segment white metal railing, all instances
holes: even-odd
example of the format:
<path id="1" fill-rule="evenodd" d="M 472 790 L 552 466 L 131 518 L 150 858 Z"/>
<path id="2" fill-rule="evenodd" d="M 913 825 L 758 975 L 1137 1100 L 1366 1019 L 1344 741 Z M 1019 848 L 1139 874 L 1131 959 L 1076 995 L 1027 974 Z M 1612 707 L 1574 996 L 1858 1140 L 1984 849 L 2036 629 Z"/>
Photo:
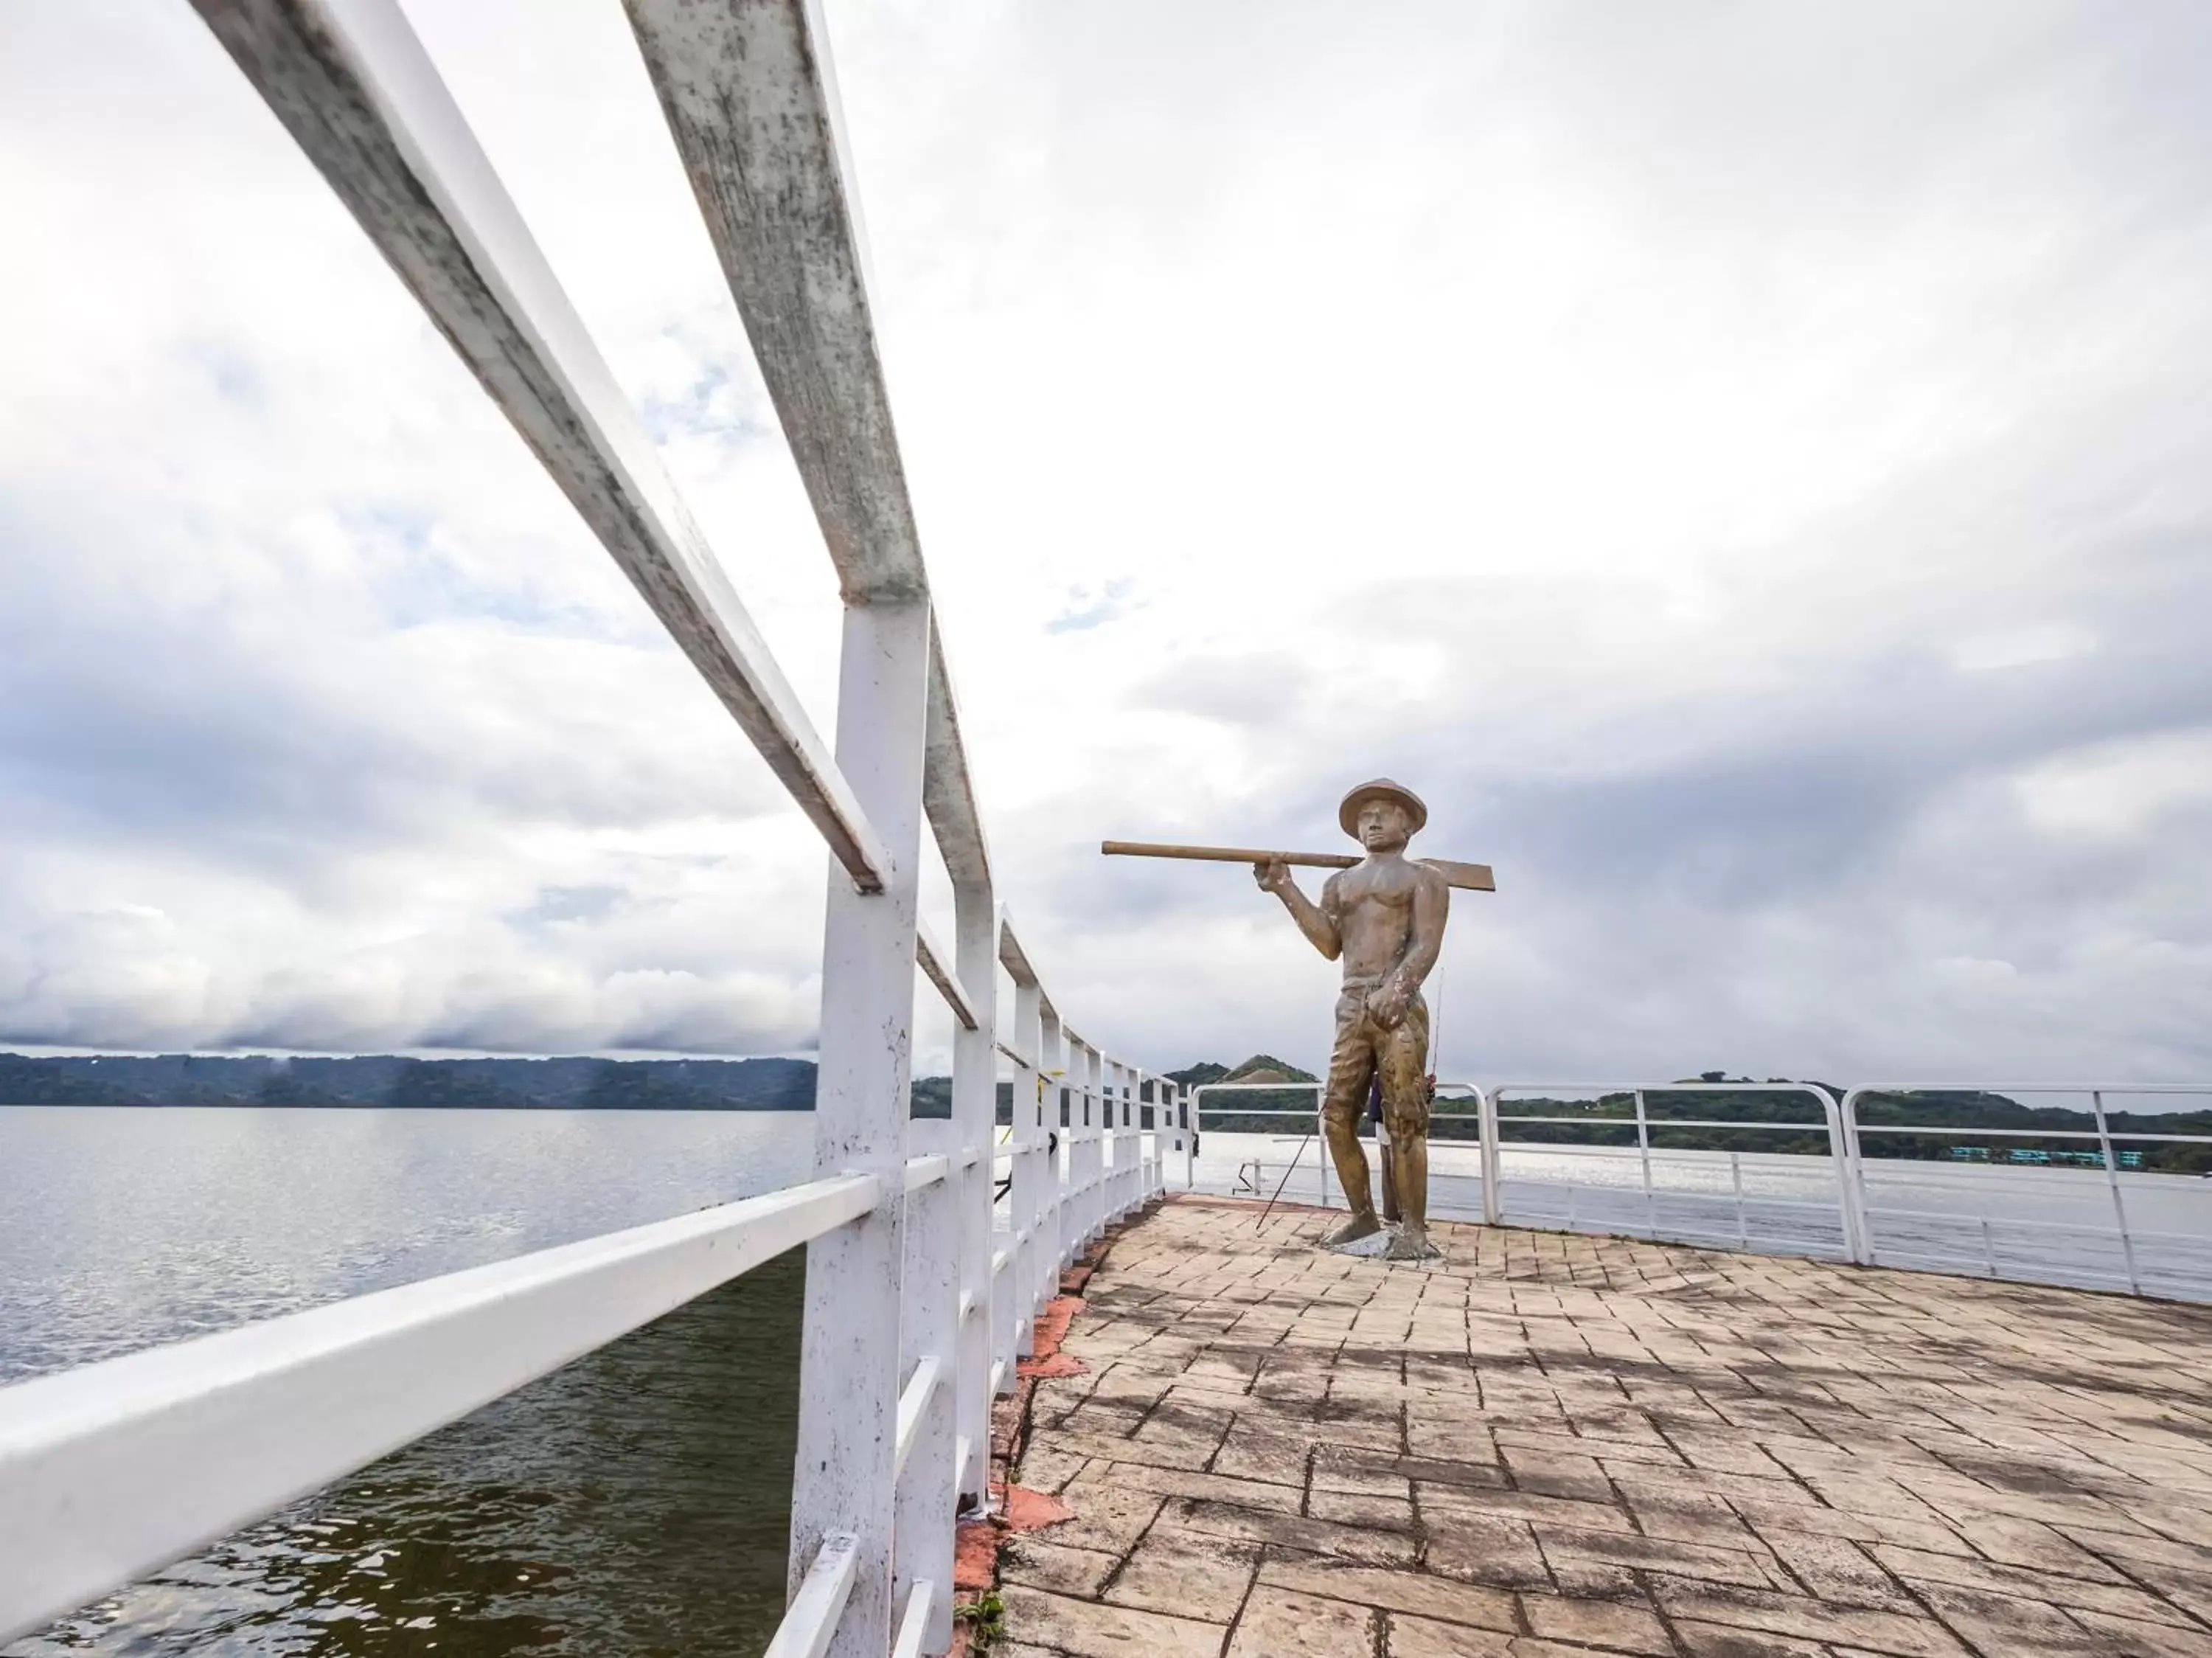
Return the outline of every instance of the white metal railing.
<path id="1" fill-rule="evenodd" d="M 1674 1241 L 2212 1301 L 2212 1177 L 2151 1168 L 2130 1147 L 2212 1144 L 2212 1135 L 2113 1123 L 2113 1102 L 2129 1097 L 2212 1099 L 2212 1084 L 1949 1084 L 1850 1088 L 1840 1095 L 1820 1084 L 1698 1082 L 1439 1085 L 1474 1102 L 1478 1143 L 1431 1138 L 1430 1213 L 1498 1224 L 1634 1235 Z M 1234 1179 L 1213 1173 L 1206 1189 L 1332 1205 L 1327 1158 L 1311 1136 L 1314 1113 L 1209 1104 L 1214 1095 L 1292 1090 L 1319 1095 L 1321 1083 L 1206 1083 L 1189 1089 L 1194 1127 L 1245 1141 L 1219 1120 L 1272 1119 L 1300 1133 L 1298 1150 L 1233 1150 Z M 1945 1094 L 2080 1098 L 2090 1126 L 1988 1127 L 1941 1115 Z M 2083 1146 L 2081 1169 L 2063 1167 L 2043 1149 L 1951 1158 L 1866 1155 L 1864 1140 L 1883 1137 L 1988 1143 L 2069 1142 Z M 1668 1098 L 1714 1094 L 1799 1097 L 1811 1108 L 1799 1119 L 1689 1117 L 1663 1108 Z M 1669 1129 L 1816 1139 L 1821 1150 L 1692 1149 L 1663 1143 Z M 1863 1105 L 1902 1097 L 1918 1101 L 1910 1120 L 1864 1120 Z M 1622 1143 L 1608 1145 L 1570 1139 L 1562 1130 L 1614 1131 Z M 1304 1155 L 1318 1154 L 1311 1183 L 1285 1186 Z M 1185 1163 L 1186 1187 L 1201 1179 L 1195 1158 Z M 1615 1102 L 1610 1113 L 1591 1110 L 1592 1096 Z"/>
<path id="2" fill-rule="evenodd" d="M 1202 1125 L 1208 1096 L 1227 1094 L 1297 1092 L 1313 1095 L 1316 1109 L 1307 1112 L 1217 1106 L 1216 1110 L 1241 1120 L 1266 1119 L 1301 1125 L 1297 1147 L 1280 1165 L 1261 1154 L 1239 1158 L 1237 1176 L 1229 1194 L 1267 1198 L 1287 1194 L 1295 1204 L 1307 1200 L 1302 1193 L 1288 1193 L 1288 1184 L 1310 1150 L 1315 1167 L 1313 1199 L 1318 1206 L 1328 1207 L 1328 1155 L 1317 1131 L 1317 1112 L 1326 1084 L 1286 1081 L 1279 1083 L 1220 1082 L 1195 1085 L 1189 1089 L 1194 1128 Z M 1196 1186 L 1196 1147 L 1185 1155 L 1185 1189 Z M 1281 1180 L 1273 1180 L 1273 1169 L 1281 1167 Z"/>
<path id="3" fill-rule="evenodd" d="M 812 1182 L 773 1194 L 0 1389 L 0 1641 L 38 1625 L 350 1472 L 802 1242 L 809 1248 L 787 1618 L 769 1650 L 779 1658 L 869 1658 L 944 1651 L 951 1642 L 953 1518 L 988 1482 L 990 1410 L 1062 1267 L 1108 1225 L 1161 1191 L 1158 1140 L 1137 1126 L 1133 1101 L 1148 1082 L 1179 1112 L 1180 1095 L 1066 1030 L 996 894 L 990 861 L 877 350 L 827 41 L 814 0 L 700 7 L 686 0 L 625 0 L 628 16 L 823 535 L 846 607 L 835 747 L 818 735 L 396 0 L 191 0 L 205 22 L 586 521 L 816 827 L 839 871 L 827 902 Z M 910 1121 L 908 1067 L 917 968 L 956 1019 L 951 1120 Z M 1014 1061 L 1012 1226 L 994 1231 L 994 1102 L 1000 1053 Z M 953 884 L 954 936 L 938 938 L 916 905 L 925 819 Z M 1047 1124 L 1046 1094 L 1068 1101 L 1067 1131 Z M 997 1006 L 1001 966 L 1015 985 L 1012 1018 Z"/>
<path id="4" fill-rule="evenodd" d="M 1698 1083 L 1639 1086 L 1572 1083 L 1497 1085 L 1484 1090 L 1485 1218 L 1504 1223 L 1554 1222 L 1567 1229 L 1599 1229 L 1856 1260 L 1863 1258 L 1858 1210 L 1839 1102 L 1828 1090 L 1814 1083 Z M 1653 1131 L 1669 1128 L 1740 1132 L 1757 1136 L 1820 1134 L 1826 1146 L 1826 1158 L 1798 1157 L 1792 1161 L 1823 1163 L 1819 1195 L 1749 1194 L 1743 1185 L 1743 1153 L 1728 1153 L 1731 1186 L 1726 1193 L 1669 1190 L 1655 1181 Z M 1518 1128 L 1574 1126 L 1584 1130 L 1633 1131 L 1638 1181 L 1628 1192 L 1612 1183 L 1557 1179 L 1514 1180 L 1505 1173 L 1505 1155 L 1512 1144 L 1545 1143 L 1548 1155 L 1614 1160 L 1630 1149 L 1504 1139 L 1504 1125 Z M 1686 1094 L 1800 1097 L 1817 1106 L 1819 1120 L 1706 1119 L 1651 1113 L 1651 1099 Z M 1560 1094 L 1627 1100 L 1632 1115 L 1514 1112 L 1504 1108 L 1511 1098 L 1533 1096 L 1559 1104 Z M 1680 1164 L 1682 1153 L 1656 1149 L 1660 1162 Z M 1565 1195 L 1565 1212 L 1540 1201 L 1557 1192 Z"/>
<path id="5" fill-rule="evenodd" d="M 2143 1167 L 2140 1146 L 2212 1145 L 2212 1135 L 2112 1125 L 2112 1101 L 2132 1097 L 2212 1099 L 2212 1084 L 1964 1084 L 1856 1086 L 1845 1094 L 1844 1117 L 1865 1222 L 1863 1260 L 2212 1301 L 2212 1179 Z M 2087 1102 L 2090 1127 L 1989 1126 L 1940 1120 L 1942 1095 L 2069 1096 Z M 1863 1143 L 1867 1137 L 1989 1142 L 1980 1161 L 1954 1161 L 1866 1157 Z M 1911 1121 L 1864 1121 L 1862 1108 L 1870 1099 L 1923 1102 Z M 2029 1141 L 2080 1143 L 2086 1168 L 2073 1173 L 2040 1149 L 2011 1143 Z"/>

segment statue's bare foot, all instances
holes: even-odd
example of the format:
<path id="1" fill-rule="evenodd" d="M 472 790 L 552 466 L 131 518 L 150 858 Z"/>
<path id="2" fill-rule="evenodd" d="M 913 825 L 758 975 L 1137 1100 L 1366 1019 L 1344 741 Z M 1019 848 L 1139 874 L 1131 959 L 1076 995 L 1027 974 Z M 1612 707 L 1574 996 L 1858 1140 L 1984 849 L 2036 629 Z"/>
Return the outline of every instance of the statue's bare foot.
<path id="1" fill-rule="evenodd" d="M 1442 1252 L 1427 1239 L 1425 1230 L 1408 1227 L 1399 1229 L 1393 1236 L 1384 1255 L 1386 1260 L 1396 1262 L 1416 1262 L 1442 1259 Z"/>
<path id="2" fill-rule="evenodd" d="M 1353 1215 L 1351 1219 L 1323 1237 L 1320 1241 L 1320 1247 L 1334 1249 L 1374 1234 L 1383 1228 L 1371 1210 Z"/>

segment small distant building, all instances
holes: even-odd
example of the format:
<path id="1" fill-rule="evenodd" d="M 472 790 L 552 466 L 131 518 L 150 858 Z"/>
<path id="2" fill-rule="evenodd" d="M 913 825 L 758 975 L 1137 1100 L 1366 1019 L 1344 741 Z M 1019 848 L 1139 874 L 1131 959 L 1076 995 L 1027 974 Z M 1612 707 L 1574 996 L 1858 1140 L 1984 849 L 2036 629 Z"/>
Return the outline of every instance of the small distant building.
<path id="1" fill-rule="evenodd" d="M 2014 1147 L 1996 1155 L 1986 1146 L 1954 1146 L 1946 1149 L 1944 1155 L 1950 1161 L 1986 1163 L 1999 1162 L 2039 1167 L 2052 1166 L 2103 1167 L 2104 1159 L 2101 1150 L 2068 1150 L 2049 1151 L 2033 1148 Z M 2118 1168 L 2141 1169 L 2143 1166 L 2143 1153 L 2136 1150 L 2115 1150 L 2114 1160 Z"/>

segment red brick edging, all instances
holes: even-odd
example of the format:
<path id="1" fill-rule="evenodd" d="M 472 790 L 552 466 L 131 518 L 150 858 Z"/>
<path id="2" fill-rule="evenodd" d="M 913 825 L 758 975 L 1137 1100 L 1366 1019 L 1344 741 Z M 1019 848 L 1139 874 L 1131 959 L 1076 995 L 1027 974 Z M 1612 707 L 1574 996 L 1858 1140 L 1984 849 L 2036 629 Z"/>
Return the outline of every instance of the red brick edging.
<path id="1" fill-rule="evenodd" d="M 955 1606 L 970 1605 L 997 1587 L 1000 1550 L 1006 1539 L 1071 1519 L 1073 1512 L 1055 1496 L 1021 1487 L 1012 1480 L 1029 1438 L 1032 1403 L 1038 1381 L 1085 1374 L 1086 1366 L 1060 1348 L 1071 1322 L 1084 1306 L 1083 1290 L 1103 1262 L 1123 1227 L 1115 1224 L 1060 1277 L 1060 1294 L 1040 1313 L 1035 1323 L 1032 1356 L 1017 1361 L 1017 1387 L 1010 1396 L 993 1402 L 988 1515 L 957 1527 Z M 967 1626 L 957 1624 L 949 1658 L 963 1658 L 969 1649 Z"/>

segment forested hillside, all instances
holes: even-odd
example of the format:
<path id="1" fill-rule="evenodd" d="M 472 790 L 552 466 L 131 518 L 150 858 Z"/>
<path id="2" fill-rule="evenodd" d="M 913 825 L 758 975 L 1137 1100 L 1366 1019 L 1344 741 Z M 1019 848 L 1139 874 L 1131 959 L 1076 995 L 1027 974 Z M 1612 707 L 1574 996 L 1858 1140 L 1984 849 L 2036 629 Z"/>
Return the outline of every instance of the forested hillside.
<path id="1" fill-rule="evenodd" d="M 244 1106 L 698 1110 L 805 1110 L 812 1107 L 816 1068 L 811 1061 L 776 1058 L 748 1059 L 617 1060 L 594 1058 L 423 1059 L 392 1056 L 310 1058 L 102 1055 L 35 1058 L 0 1053 L 0 1105 Z"/>

